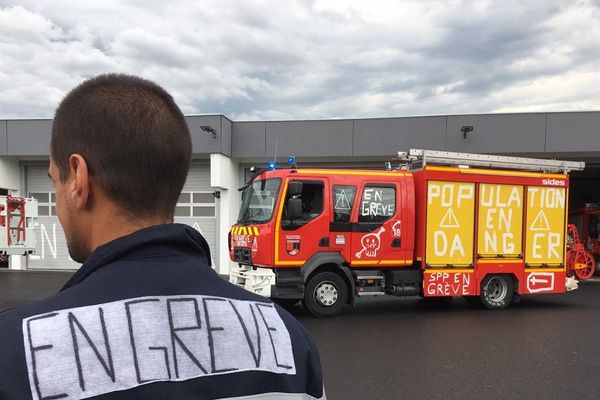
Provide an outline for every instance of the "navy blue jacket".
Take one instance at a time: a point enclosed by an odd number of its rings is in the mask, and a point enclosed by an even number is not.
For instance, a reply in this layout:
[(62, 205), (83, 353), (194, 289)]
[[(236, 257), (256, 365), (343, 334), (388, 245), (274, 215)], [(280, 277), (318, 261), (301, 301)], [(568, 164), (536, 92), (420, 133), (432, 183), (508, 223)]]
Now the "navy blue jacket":
[(317, 349), (305, 330), (293, 317), (267, 299), (250, 293), (223, 280), (211, 269), (208, 244), (199, 233), (186, 225), (170, 224), (146, 228), (98, 247), (58, 293), (44, 300), (0, 313), (0, 399), (76, 399), (87, 398), (110, 399), (223, 399), (240, 397), (249, 398), (324, 398), (321, 368)]

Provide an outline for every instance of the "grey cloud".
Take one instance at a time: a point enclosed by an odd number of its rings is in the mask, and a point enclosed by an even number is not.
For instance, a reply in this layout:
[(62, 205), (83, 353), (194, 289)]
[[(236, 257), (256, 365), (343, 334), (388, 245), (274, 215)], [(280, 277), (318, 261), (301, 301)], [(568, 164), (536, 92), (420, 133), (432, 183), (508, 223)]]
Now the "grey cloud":
[[(484, 112), (517, 107), (553, 107), (557, 104), (600, 108), (600, 102), (593, 93), (581, 90), (581, 79), (600, 83), (599, 63), (600, 13), (598, 1), (556, 1), (450, 2), (422, 1), (399, 3), (382, 1), (368, 7), (361, 2), (327, 3), (319, 1), (254, 1), (212, 0), (203, 2), (169, 1), (137, 1), (124, 3), (114, 0), (91, 4), (70, 0), (56, 0), (51, 3), (0, 0), (0, 117), (49, 117), (62, 95), (84, 78), (103, 72), (116, 71), (138, 74), (158, 82), (172, 93), (186, 113), (223, 113), (233, 118), (253, 119), (359, 117)], [(545, 90), (534, 85), (541, 79), (559, 79), (568, 75), (572, 84), (561, 83), (561, 94), (548, 100)]]

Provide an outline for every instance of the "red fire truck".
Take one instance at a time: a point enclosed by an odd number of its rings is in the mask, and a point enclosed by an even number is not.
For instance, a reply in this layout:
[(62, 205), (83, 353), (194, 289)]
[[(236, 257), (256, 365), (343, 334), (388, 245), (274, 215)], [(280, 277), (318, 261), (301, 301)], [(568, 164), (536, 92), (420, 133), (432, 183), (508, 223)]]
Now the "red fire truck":
[(585, 163), (412, 149), (398, 154), (399, 165), (382, 170), (298, 169), (291, 158), (289, 168), (256, 171), (245, 187), (238, 221), (230, 231), (230, 257), (239, 265), (230, 271), (230, 281), (280, 302), (293, 303), (302, 300), (306, 308), (316, 316), (337, 315), (346, 304), (354, 304), (355, 297), (383, 295), (437, 297), (463, 296), (470, 302), (492, 309), (503, 309), (523, 294), (560, 293), (577, 288), (577, 281), (565, 275), (566, 224), (569, 180), (568, 171), (583, 169)]

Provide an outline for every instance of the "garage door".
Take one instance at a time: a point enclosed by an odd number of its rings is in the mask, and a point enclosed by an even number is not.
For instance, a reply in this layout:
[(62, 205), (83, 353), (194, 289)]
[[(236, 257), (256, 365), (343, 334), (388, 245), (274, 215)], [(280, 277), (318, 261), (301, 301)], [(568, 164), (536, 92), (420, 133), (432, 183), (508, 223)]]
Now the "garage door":
[[(47, 175), (48, 166), (27, 166), (25, 170), (26, 178), (26, 191), (28, 196), (38, 198), (39, 216), (35, 225), (37, 239), (36, 254), (28, 257), (27, 268), (32, 269), (77, 269), (81, 265), (71, 260), (69, 256), (64, 233), (56, 215), (55, 206), (55, 196), (52, 184)], [(175, 222), (188, 224), (203, 233), (210, 246), (214, 262), (216, 253), (216, 204), (210, 186), (210, 172), (209, 165), (203, 164), (193, 164), (176, 207)]]
[(217, 253), (217, 244), (216, 240), (217, 236), (216, 204), (210, 184), (210, 169), (209, 165), (203, 164), (193, 164), (177, 204), (175, 212), (175, 222), (188, 224), (202, 233), (210, 247), (214, 267), (215, 265)]
[(47, 174), (48, 166), (36, 166), (34, 167), (26, 167), (26, 188), (27, 196), (36, 198), (38, 201), (38, 218), (35, 224), (37, 242), (35, 255), (28, 256), (27, 267), (31, 269), (77, 269), (80, 265), (70, 259), (68, 252), (64, 233), (56, 215), (55, 204), (55, 195), (52, 184)]

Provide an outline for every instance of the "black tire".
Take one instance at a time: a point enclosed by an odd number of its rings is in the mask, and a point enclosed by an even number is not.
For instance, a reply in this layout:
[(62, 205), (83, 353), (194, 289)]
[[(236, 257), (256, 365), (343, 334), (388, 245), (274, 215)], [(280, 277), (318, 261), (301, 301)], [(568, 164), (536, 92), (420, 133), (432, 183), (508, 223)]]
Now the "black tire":
[(504, 275), (487, 275), (481, 285), (480, 298), (483, 306), (488, 309), (495, 310), (504, 309), (510, 305), (514, 296), (514, 286), (512, 277)]
[(305, 289), (305, 296), (303, 302), (306, 309), (313, 315), (317, 317), (322, 317), (331, 316), (339, 314), (347, 303), (348, 295), (348, 288), (344, 279), (339, 275), (333, 272), (321, 272), (311, 277)]

